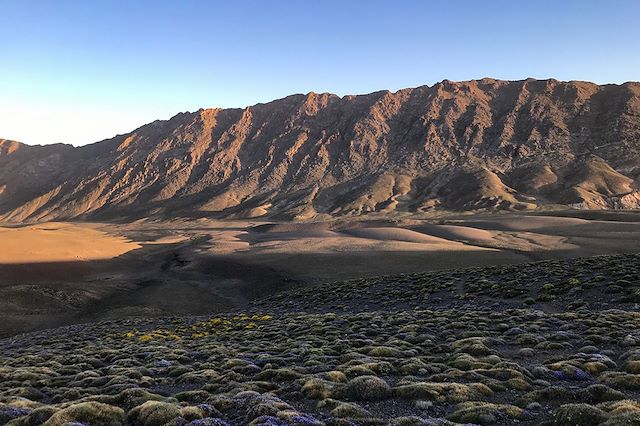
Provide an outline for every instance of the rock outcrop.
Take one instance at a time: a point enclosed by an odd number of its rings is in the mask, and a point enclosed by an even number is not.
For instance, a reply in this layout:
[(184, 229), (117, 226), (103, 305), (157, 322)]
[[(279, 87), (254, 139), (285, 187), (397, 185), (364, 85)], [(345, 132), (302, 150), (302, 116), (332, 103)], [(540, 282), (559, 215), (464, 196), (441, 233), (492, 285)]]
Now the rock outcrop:
[(601, 86), (586, 82), (546, 80), (503, 81), (486, 79), (463, 82), (444, 81), (433, 86), (342, 97), (330, 94), (295, 95), (242, 109), (204, 109), (191, 113), (181, 113), (166, 121), (155, 121), (127, 134), (82, 147), (63, 145), (32, 146), (0, 139), (0, 221), (29, 221), (81, 219), (112, 220), (146, 217), (269, 217), (285, 219), (307, 219), (320, 216), (362, 215), (372, 212), (423, 212), (432, 210), (533, 209), (550, 204), (592, 209), (640, 207), (640, 83)]

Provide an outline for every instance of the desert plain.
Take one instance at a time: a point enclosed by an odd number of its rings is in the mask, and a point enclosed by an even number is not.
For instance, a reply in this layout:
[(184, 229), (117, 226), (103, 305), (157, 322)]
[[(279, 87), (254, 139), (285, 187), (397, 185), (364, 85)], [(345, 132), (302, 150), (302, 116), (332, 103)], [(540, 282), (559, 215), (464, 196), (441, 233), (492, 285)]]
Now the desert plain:
[(494, 265), (513, 264), (551, 259), (633, 252), (640, 248), (640, 211), (567, 211), (563, 212), (442, 215), (437, 218), (396, 218), (338, 219), (316, 222), (278, 222), (254, 220), (141, 220), (131, 223), (54, 222), (38, 224), (0, 226), (0, 310), (3, 314), (0, 336), (69, 324), (128, 317), (157, 317), (171, 315), (201, 315), (245, 308), (252, 301), (281, 291), (358, 278)]

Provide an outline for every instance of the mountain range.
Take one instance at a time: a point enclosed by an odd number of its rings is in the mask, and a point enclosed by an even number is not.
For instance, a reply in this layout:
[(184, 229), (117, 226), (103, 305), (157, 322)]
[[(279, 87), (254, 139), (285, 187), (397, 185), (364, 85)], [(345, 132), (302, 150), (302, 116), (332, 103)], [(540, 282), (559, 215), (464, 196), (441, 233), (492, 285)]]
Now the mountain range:
[(131, 220), (139, 218), (212, 217), (239, 218), (269, 217), (273, 219), (294, 220), (342, 216), (471, 210), (524, 210), (546, 208), (617, 209), (640, 208), (640, 83), (632, 82), (616, 85), (599, 85), (587, 82), (547, 80), (502, 81), (487, 78), (463, 82), (443, 81), (432, 86), (341, 97), (326, 93), (299, 94), (242, 109), (202, 109), (145, 125), (130, 133), (80, 147), (62, 144), (34, 146), (0, 138), (0, 222), (23, 222), (57, 220)]

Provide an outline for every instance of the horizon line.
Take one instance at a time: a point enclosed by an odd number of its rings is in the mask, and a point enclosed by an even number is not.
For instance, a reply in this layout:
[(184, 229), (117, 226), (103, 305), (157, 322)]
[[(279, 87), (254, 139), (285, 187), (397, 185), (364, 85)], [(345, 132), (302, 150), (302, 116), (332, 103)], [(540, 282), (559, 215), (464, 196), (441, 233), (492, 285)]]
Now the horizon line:
[(426, 87), (430, 89), (444, 83), (452, 83), (456, 84), (477, 82), (481, 82), (487, 80), (491, 81), (515, 83), (533, 81), (552, 81), (562, 83), (582, 83), (591, 84), (597, 86), (622, 86), (630, 84), (640, 84), (640, 80), (630, 80), (619, 83), (597, 83), (586, 80), (560, 80), (552, 77), (544, 78), (529, 77), (521, 79), (502, 79), (490, 77), (481, 77), (483, 78), (464, 80), (454, 80), (444, 79), (435, 82), (430, 85), (428, 83), (421, 85), (401, 88), (394, 91), (387, 89), (374, 90), (366, 93), (348, 94), (339, 95), (333, 92), (328, 92), (324, 91), (318, 92), (314, 91), (293, 93), (272, 99), (268, 101), (260, 102), (238, 107), (218, 107), (214, 106), (206, 107), (201, 107), (193, 111), (188, 110), (177, 112), (167, 119), (157, 119), (142, 124), (130, 131), (122, 133), (118, 133), (110, 137), (91, 142), (77, 145), (72, 143), (61, 142), (57, 142), (34, 144), (14, 139), (4, 138), (0, 134), (0, 141), (4, 141), (13, 142), (32, 147), (41, 147), (61, 145), (76, 148), (93, 145), (132, 133), (144, 127), (157, 122), (168, 122), (180, 115), (191, 114), (207, 110), (243, 110), (261, 105), (266, 105), (292, 97), (298, 96), (321, 95), (331, 95), (343, 99), (347, 97), (352, 97), (369, 96), (373, 94), (385, 92), (393, 94), (407, 90), (413, 90)]

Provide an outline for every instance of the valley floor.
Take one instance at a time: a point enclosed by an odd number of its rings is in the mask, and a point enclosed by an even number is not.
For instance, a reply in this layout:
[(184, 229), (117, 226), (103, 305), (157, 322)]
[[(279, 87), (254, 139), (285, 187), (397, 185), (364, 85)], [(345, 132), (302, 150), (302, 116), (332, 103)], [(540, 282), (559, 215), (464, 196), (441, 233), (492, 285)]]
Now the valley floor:
[(292, 288), (302, 288), (339, 280), (475, 266), (514, 264), (545, 259), (568, 258), (600, 254), (633, 252), (640, 248), (640, 212), (588, 212), (575, 211), (543, 214), (509, 214), (449, 216), (433, 220), (409, 218), (346, 219), (314, 223), (270, 223), (254, 221), (214, 221), (210, 220), (157, 222), (143, 221), (122, 224), (58, 223), (0, 227), (0, 336), (82, 322), (130, 317), (154, 317), (170, 315), (201, 315), (246, 307), (250, 301)]

